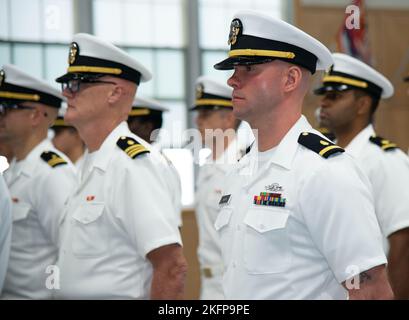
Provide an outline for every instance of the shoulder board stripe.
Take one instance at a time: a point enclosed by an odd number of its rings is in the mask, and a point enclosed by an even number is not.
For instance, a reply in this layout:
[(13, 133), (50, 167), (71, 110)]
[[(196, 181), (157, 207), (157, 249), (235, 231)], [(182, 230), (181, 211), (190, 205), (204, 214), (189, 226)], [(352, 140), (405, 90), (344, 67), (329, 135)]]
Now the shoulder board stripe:
[(316, 134), (308, 132), (304, 132), (299, 135), (298, 142), (305, 147), (317, 153), (322, 157), (327, 158), (334, 154), (341, 153), (345, 151), (344, 149), (340, 147), (320, 136)]
[(386, 151), (397, 148), (397, 145), (394, 143), (388, 143), (390, 144), (386, 144), (382, 146), (382, 149)]
[(118, 139), (117, 144), (119, 147), (121, 149), (130, 157), (133, 159), (137, 157), (137, 156), (145, 153), (149, 153), (150, 151), (134, 139), (130, 137), (123, 136)]
[(371, 142), (380, 147), (381, 147), (382, 150), (387, 151), (393, 150), (397, 148), (397, 144), (393, 143), (390, 141), (379, 136), (372, 136), (369, 138), (370, 142)]
[(324, 156), (325, 156), (326, 153), (332, 150), (339, 150), (340, 148), (339, 146), (333, 145), (331, 146), (325, 147), (325, 148), (320, 151), (319, 150), (319, 155)]
[(49, 165), (53, 168), (58, 166), (67, 164), (67, 162), (61, 157), (56, 153), (52, 151), (46, 151), (41, 154), (41, 158)]

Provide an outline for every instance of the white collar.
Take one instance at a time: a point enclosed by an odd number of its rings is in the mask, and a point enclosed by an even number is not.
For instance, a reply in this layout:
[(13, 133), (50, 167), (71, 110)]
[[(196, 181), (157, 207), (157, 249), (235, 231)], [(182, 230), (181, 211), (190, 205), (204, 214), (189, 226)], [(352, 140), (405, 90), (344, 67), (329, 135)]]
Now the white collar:
[[(306, 116), (301, 115), (297, 122), (293, 125), (280, 142), (275, 148), (275, 152), (273, 154), (271, 158), (268, 162), (278, 165), (289, 170), (291, 169), (291, 166), (298, 147), (299, 146), (298, 139), (301, 133), (307, 131), (313, 130), (311, 126), (305, 117)], [(248, 155), (244, 161), (240, 161), (240, 166), (245, 165), (253, 158), (257, 158), (258, 149), (256, 143), (251, 149)]]
[[(53, 150), (54, 150), (54, 148), (51, 142), (48, 138), (47, 138), (42, 141), (29, 152), (25, 159), (21, 160), (21, 167), (19, 168), (19, 172), (15, 172), (15, 176), (17, 176), (21, 174), (19, 173), (24, 173), (25, 175), (30, 176), (35, 172), (37, 164), (38, 164), (38, 160), (41, 156), (41, 155), (44, 151)], [(17, 164), (17, 160), (13, 159), (12, 164), (15, 165)]]
[(360, 153), (368, 141), (371, 136), (375, 135), (375, 132), (373, 127), (370, 123), (367, 127), (362, 130), (359, 134), (355, 136), (352, 140), (345, 148), (346, 151), (350, 154), (355, 157), (358, 157)]
[[(126, 121), (123, 121), (113, 130), (111, 132), (105, 139), (101, 146), (95, 153), (93, 156), (94, 158), (88, 170), (88, 171), (92, 171), (92, 167), (96, 167), (104, 171), (106, 171), (107, 168), (113, 154), (114, 149), (117, 148), (116, 141), (122, 136), (134, 136), (130, 131)], [(88, 152), (87, 150), (84, 157), (86, 162), (86, 156), (88, 156)]]
[(244, 154), (244, 150), (239, 149), (239, 145), (236, 136), (230, 143), (220, 156), (214, 161), (211, 153), (204, 164), (205, 167), (226, 172), (234, 165), (236, 165), (241, 156)]

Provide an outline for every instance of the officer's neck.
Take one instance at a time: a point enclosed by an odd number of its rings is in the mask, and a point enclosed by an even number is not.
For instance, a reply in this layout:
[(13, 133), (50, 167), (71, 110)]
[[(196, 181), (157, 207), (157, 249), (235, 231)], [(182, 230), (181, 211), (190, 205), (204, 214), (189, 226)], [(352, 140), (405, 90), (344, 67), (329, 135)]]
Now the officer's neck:
[(85, 151), (85, 146), (84, 146), (81, 141), (81, 145), (80, 143), (75, 144), (70, 148), (66, 154), (71, 161), (72, 163), (76, 163), (78, 159), (82, 157)]
[(357, 122), (359, 121), (354, 121), (350, 123), (341, 127), (335, 128), (334, 131), (337, 141), (337, 145), (343, 148), (347, 147), (350, 143), (368, 124), (369, 123)]
[(45, 130), (35, 130), (32, 132), (28, 135), (29, 136), (16, 138), (11, 145), (12, 145), (13, 152), (17, 161), (20, 161), (26, 158), (29, 153), (39, 144), (45, 139), (47, 138), (47, 131)]
[[(258, 121), (255, 123), (250, 123), (254, 133), (257, 135), (258, 151), (263, 152), (269, 150), (277, 146), (288, 132), (299, 119), (301, 116), (301, 112), (295, 112), (293, 113), (288, 113), (285, 115), (277, 115), (273, 113), (269, 115), (263, 117), (262, 121)], [(254, 131), (255, 128), (258, 131)]]
[(99, 149), (105, 140), (109, 135), (122, 121), (115, 119), (105, 119), (105, 121), (93, 121), (77, 127), (77, 129), (88, 150), (90, 153), (99, 150)]

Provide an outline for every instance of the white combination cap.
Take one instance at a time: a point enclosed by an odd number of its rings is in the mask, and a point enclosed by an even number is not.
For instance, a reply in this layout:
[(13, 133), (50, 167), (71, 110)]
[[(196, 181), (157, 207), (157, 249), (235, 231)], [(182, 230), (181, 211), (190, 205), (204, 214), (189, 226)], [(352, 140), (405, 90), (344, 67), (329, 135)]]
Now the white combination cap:
[(95, 36), (84, 33), (75, 34), (69, 50), (68, 60), (69, 66), (66, 74), (56, 79), (57, 82), (65, 82), (69, 80), (79, 78), (83, 76), (110, 75), (125, 79), (134, 82), (139, 85), (140, 82), (146, 82), (152, 78), (151, 72), (129, 54), (110, 43)]
[(166, 112), (170, 110), (160, 102), (150, 98), (145, 97), (141, 97), (139, 95), (135, 97), (132, 105), (132, 109), (129, 115), (131, 117), (142, 116), (146, 116), (154, 114), (161, 114), (164, 112)]
[(209, 77), (205, 76), (200, 76), (196, 81), (196, 97), (195, 106), (189, 110), (210, 109), (216, 110), (223, 108), (233, 108), (232, 103), (232, 91), (233, 89), (226, 84), (221, 83)]
[(327, 70), (333, 63), (330, 51), (319, 41), (301, 30), (286, 22), (255, 11), (241, 11), (235, 14), (231, 23), (228, 44), (230, 45), (229, 58), (215, 65), (215, 69), (224, 70), (232, 69), (237, 65), (245, 65), (265, 63), (277, 59), (283, 60), (290, 63), (304, 67), (314, 74), (316, 70)]
[(350, 89), (360, 89), (367, 92), (376, 98), (388, 98), (392, 96), (394, 92), (394, 88), (391, 82), (387, 78), (370, 66), (359, 60), (343, 53), (332, 53), (334, 64), (324, 76), (322, 80), (323, 84), (320, 88), (317, 88), (314, 92), (319, 95), (329, 91), (344, 91)]
[(26, 73), (14, 65), (5, 64), (0, 72), (0, 101), (9, 101), (15, 103), (29, 101), (41, 103), (53, 107), (60, 108), (63, 97), (60, 91), (56, 89), (45, 81), (36, 78)]

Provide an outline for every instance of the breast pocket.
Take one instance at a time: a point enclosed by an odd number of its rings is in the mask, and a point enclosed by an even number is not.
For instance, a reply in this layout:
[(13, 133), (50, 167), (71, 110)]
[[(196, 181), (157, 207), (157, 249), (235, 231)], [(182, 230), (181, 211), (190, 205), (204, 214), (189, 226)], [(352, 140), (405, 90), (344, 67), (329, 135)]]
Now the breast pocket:
[(79, 257), (97, 257), (105, 254), (108, 250), (108, 236), (103, 214), (105, 205), (102, 203), (86, 203), (77, 208), (72, 217), (74, 221), (73, 220), (72, 248), (73, 254)]
[(288, 210), (271, 208), (254, 208), (249, 211), (244, 220), (246, 228), (244, 243), (244, 255), (243, 257), (245, 266), (248, 272), (252, 274), (279, 273), (285, 271), (289, 266), (291, 254), (287, 224), (289, 214)]
[(12, 215), (13, 223), (16, 222), (21, 221), (26, 219), (29, 213), (30, 209), (31, 208), (29, 204), (20, 202), (18, 203), (13, 203), (12, 206)]

